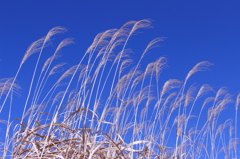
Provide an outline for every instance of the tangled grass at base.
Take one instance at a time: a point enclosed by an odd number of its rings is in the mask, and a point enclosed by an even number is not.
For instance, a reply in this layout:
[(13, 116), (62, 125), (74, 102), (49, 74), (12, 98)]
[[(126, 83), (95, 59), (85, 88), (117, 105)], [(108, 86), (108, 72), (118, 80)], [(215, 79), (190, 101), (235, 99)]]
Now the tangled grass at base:
[[(240, 158), (237, 135), (237, 114), (240, 96), (234, 101), (224, 87), (215, 92), (209, 85), (205, 84), (198, 88), (194, 86), (187, 87), (187, 81), (194, 74), (200, 71), (208, 70), (212, 63), (205, 61), (198, 63), (191, 69), (182, 82), (175, 79), (170, 79), (165, 82), (161, 81), (160, 74), (166, 65), (166, 57), (161, 57), (150, 63), (141, 71), (140, 64), (149, 50), (157, 46), (164, 38), (157, 38), (152, 40), (140, 56), (138, 61), (133, 66), (133, 61), (130, 57), (130, 50), (126, 48), (130, 37), (140, 29), (151, 28), (151, 21), (145, 20), (131, 21), (125, 24), (119, 29), (111, 29), (98, 34), (77, 65), (71, 67), (64, 72), (60, 72), (65, 68), (65, 63), (53, 64), (60, 56), (59, 51), (64, 47), (73, 43), (71, 38), (65, 39), (59, 44), (54, 53), (42, 64), (41, 59), (42, 55), (54, 36), (65, 32), (66, 28), (56, 27), (50, 30), (46, 36), (32, 43), (25, 53), (15, 77), (2, 79), (0, 84), (1, 98), (1, 104), (0, 111), (7, 109), (9, 113), (8, 119), (0, 122), (6, 123), (6, 129), (5, 138), (1, 145), (1, 158), (84, 158), (103, 159), (122, 158), (126, 159), (137, 158), (175, 159), (195, 158), (207, 158), (216, 159), (222, 156), (226, 158)], [(13, 120), (19, 124), (13, 124), (11, 117), (12, 112), (17, 103), (14, 103), (14, 94), (21, 88), (16, 82), (21, 73), (22, 68), (32, 54), (37, 54), (38, 58), (35, 64), (30, 81), (28, 91), (22, 107), (22, 118)], [(234, 118), (220, 122), (221, 116), (226, 113), (225, 109), (229, 103), (234, 103), (236, 113)], [(195, 109), (200, 114), (193, 114)], [(206, 95), (209, 91), (213, 96)]]

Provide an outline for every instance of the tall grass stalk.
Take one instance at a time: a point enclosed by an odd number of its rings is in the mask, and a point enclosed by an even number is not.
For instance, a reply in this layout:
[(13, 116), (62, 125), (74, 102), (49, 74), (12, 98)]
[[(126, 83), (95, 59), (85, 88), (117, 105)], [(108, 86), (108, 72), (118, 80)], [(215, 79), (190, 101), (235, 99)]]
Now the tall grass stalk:
[[(32, 43), (26, 52), (14, 77), (1, 79), (0, 84), (1, 117), (3, 110), (8, 110), (8, 118), (0, 121), (6, 125), (4, 138), (1, 145), (1, 158), (109, 158), (158, 158), (162, 159), (173, 158), (181, 159), (190, 158), (237, 158), (239, 154), (237, 123), (238, 117), (239, 94), (236, 99), (235, 118), (220, 120), (228, 108), (234, 101), (225, 88), (220, 88), (216, 93), (211, 86), (204, 84), (199, 89), (196, 85), (189, 86), (188, 81), (194, 73), (208, 70), (212, 63), (205, 61), (200, 62), (193, 67), (182, 82), (176, 79), (170, 79), (164, 82), (160, 77), (161, 73), (166, 66), (167, 61), (165, 57), (161, 57), (150, 63), (141, 71), (140, 65), (149, 51), (157, 46), (165, 38), (156, 38), (148, 44), (135, 65), (131, 57), (131, 50), (127, 49), (129, 39), (138, 31), (147, 28), (151, 28), (151, 21), (145, 20), (127, 22), (119, 29), (111, 29), (98, 34), (77, 64), (62, 72), (66, 67), (64, 62), (54, 65), (56, 60), (60, 57), (59, 50), (73, 43), (73, 39), (69, 38), (62, 40), (52, 55), (42, 63), (43, 55), (53, 36), (67, 31), (62, 27), (56, 27), (50, 30), (46, 36)], [(20, 87), (16, 82), (25, 64), (30, 57), (38, 52), (38, 57), (30, 81), (29, 86), (22, 108), (22, 117), (14, 120), (12, 118), (14, 107), (19, 106), (14, 100), (15, 94), (19, 94)]]

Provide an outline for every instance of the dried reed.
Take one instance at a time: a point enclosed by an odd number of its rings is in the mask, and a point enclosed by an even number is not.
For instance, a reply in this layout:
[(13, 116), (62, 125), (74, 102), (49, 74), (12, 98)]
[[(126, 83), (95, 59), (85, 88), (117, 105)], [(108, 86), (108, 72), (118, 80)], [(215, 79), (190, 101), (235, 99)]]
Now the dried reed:
[[(187, 87), (187, 82), (192, 75), (200, 71), (208, 70), (212, 64), (206, 61), (200, 62), (190, 70), (183, 82), (175, 79), (170, 79), (163, 84), (160, 78), (160, 74), (166, 65), (166, 57), (160, 57), (154, 62), (149, 63), (144, 71), (140, 71), (140, 64), (147, 52), (157, 46), (164, 38), (156, 38), (147, 45), (136, 65), (131, 68), (133, 61), (130, 57), (130, 50), (126, 48), (130, 37), (140, 29), (151, 28), (151, 21), (145, 19), (138, 21), (131, 21), (125, 24), (119, 29), (111, 29), (98, 34), (77, 65), (73, 66), (60, 75), (57, 79), (51, 77), (56, 76), (65, 69), (65, 63), (59, 63), (54, 66), (54, 61), (60, 57), (59, 51), (64, 47), (75, 42), (71, 38), (65, 39), (59, 44), (55, 52), (41, 65), (42, 54), (55, 35), (67, 31), (62, 27), (56, 27), (50, 30), (47, 35), (31, 44), (21, 62), (15, 77), (0, 79), (0, 97), (1, 105), (0, 110), (9, 109), (9, 115), (6, 121), (0, 120), (7, 125), (4, 141), (1, 145), (1, 158), (95, 158), (125, 158), (157, 158), (161, 159), (174, 158), (182, 159), (189, 158), (209, 158), (214, 159), (223, 156), (227, 158), (237, 158), (239, 150), (237, 135), (237, 115), (240, 94), (236, 100), (235, 119), (220, 121), (221, 114), (233, 100), (225, 88), (219, 89), (215, 95), (206, 97), (205, 93), (214, 92), (210, 86), (205, 84), (199, 88), (193, 86)], [(19, 92), (20, 87), (16, 82), (17, 77), (21, 75), (22, 67), (32, 55), (38, 53), (38, 57), (29, 86), (28, 92), (26, 96), (21, 119), (14, 119), (19, 123), (14, 125), (11, 119), (12, 110), (16, 105), (13, 99), (13, 95)], [(192, 114), (198, 110), (199, 114)]]

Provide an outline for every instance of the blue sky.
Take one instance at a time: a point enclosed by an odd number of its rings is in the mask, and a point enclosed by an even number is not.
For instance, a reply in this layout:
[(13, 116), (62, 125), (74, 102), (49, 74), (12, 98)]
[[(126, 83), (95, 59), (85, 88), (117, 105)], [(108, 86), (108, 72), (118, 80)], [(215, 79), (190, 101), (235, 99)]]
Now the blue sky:
[[(64, 55), (64, 60), (70, 65), (77, 64), (79, 60), (94, 38), (100, 32), (114, 28), (119, 28), (125, 23), (131, 20), (139, 20), (149, 18), (153, 20), (153, 29), (141, 30), (141, 34), (136, 35), (129, 41), (135, 53), (133, 59), (137, 60), (142, 51), (151, 40), (157, 37), (166, 37), (165, 41), (161, 43), (161, 47), (154, 50), (152, 54), (148, 54), (143, 62), (143, 65), (149, 62), (154, 62), (159, 56), (166, 56), (168, 60), (168, 67), (163, 71), (162, 75), (163, 81), (172, 78), (183, 80), (191, 68), (200, 61), (209, 61), (215, 64), (211, 71), (201, 72), (193, 76), (189, 82), (192, 83), (196, 82), (200, 85), (206, 83), (212, 85), (216, 90), (223, 86), (228, 87), (230, 93), (237, 95), (240, 91), (240, 65), (239, 61), (240, 57), (240, 1), (236, 0), (184, 0), (180, 1), (174, 0), (123, 0), (119, 1), (107, 0), (96, 1), (90, 0), (69, 1), (63, 0), (24, 0), (20, 1), (8, 0), (0, 1), (0, 78), (13, 77), (28, 46), (34, 41), (44, 36), (52, 28), (56, 26), (63, 26), (67, 28), (68, 32), (55, 38), (56, 40), (67, 37), (71, 37), (75, 38), (76, 45), (72, 45), (62, 51)], [(25, 66), (25, 73), (27, 74), (27, 66), (31, 67), (32, 62), (29, 59)], [(24, 91), (24, 78), (18, 80)]]
[(19, 62), (29, 45), (34, 41), (45, 35), (47, 31), (56, 26), (65, 26), (68, 30), (66, 36), (75, 38), (78, 45), (78, 51), (84, 51), (91, 44), (92, 40), (96, 34), (111, 28), (118, 28), (128, 21), (148, 18), (152, 19), (154, 28), (149, 30), (145, 30), (136, 39), (143, 42), (143, 46), (137, 50), (133, 50), (137, 52), (142, 50), (148, 41), (159, 36), (168, 37), (154, 55), (149, 55), (150, 59), (154, 59), (159, 56), (167, 56), (169, 68), (165, 72), (171, 78), (178, 78), (183, 79), (189, 70), (197, 63), (204, 60), (212, 62), (215, 66), (212, 71), (201, 74), (204, 83), (208, 83), (216, 87), (227, 86), (234, 93), (238, 93), (240, 86), (239, 57), (240, 29), (240, 22), (239, 18), (240, 14), (240, 2), (235, 0), (227, 1), (194, 1), (190, 0), (180, 1), (166, 1), (162, 0), (148, 1), (105, 1), (65, 1), (61, 0), (57, 1), (34, 1), (27, 0), (23, 1), (2, 1), (0, 7), (0, 17), (1, 21), (0, 30), (0, 78), (13, 76)]

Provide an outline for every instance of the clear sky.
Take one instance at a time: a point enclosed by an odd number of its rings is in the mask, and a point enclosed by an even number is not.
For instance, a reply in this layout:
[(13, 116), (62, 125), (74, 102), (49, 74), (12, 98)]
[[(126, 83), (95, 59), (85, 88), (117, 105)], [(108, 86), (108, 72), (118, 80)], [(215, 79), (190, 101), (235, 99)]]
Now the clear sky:
[[(149, 55), (149, 58), (155, 58), (161, 56), (167, 56), (169, 68), (165, 72), (169, 78), (176, 78), (183, 79), (187, 72), (197, 63), (204, 60), (212, 62), (215, 66), (212, 71), (203, 73), (199, 76), (204, 77), (203, 82), (208, 83), (218, 88), (222, 86), (229, 87), (230, 91), (235, 94), (240, 90), (240, 66), (239, 61), (240, 45), (240, 8), (240, 2), (236, 0), (225, 1), (221, 0), (201, 1), (186, 0), (182, 1), (164, 0), (130, 0), (113, 1), (109, 0), (95, 1), (87, 1), (83, 0), (79, 1), (63, 1), (65, 0), (51, 1), (44, 0), (38, 1), (32, 1), (28, 0), (20, 1), (7, 1), (3, 0), (0, 6), (0, 73), (1, 78), (13, 76), (20, 61), (28, 46), (34, 41), (42, 37), (52, 28), (56, 26), (65, 26), (68, 30), (66, 37), (74, 37), (78, 45), (76, 52), (85, 51), (87, 47), (91, 44), (92, 40), (97, 33), (113, 28), (118, 28), (128, 21), (148, 18), (152, 19), (154, 28), (149, 30), (145, 30), (136, 39), (143, 42), (143, 46), (135, 52), (141, 51), (150, 40), (157, 37), (162, 36), (167, 38), (162, 44), (161, 48), (158, 49), (154, 55)], [(75, 54), (74, 56), (81, 56), (81, 54)]]
[[(215, 64), (211, 71), (197, 73), (191, 78), (190, 83), (209, 84), (214, 88), (218, 89), (223, 86), (228, 87), (230, 93), (237, 95), (240, 91), (240, 0), (128, 0), (35, 0), (2, 0), (0, 3), (0, 78), (13, 77), (28, 46), (34, 41), (46, 35), (49, 30), (56, 26), (62, 26), (67, 28), (68, 32), (55, 38), (56, 40), (66, 37), (71, 37), (75, 38), (76, 45), (72, 45), (62, 51), (65, 61), (70, 65), (77, 64), (79, 60), (94, 38), (100, 32), (114, 28), (119, 28), (125, 23), (131, 20), (139, 20), (148, 18), (153, 20), (153, 29), (141, 30), (141, 34), (135, 35), (130, 42), (135, 53), (133, 59), (137, 60), (142, 51), (151, 40), (157, 37), (166, 37), (165, 41), (161, 43), (161, 47), (154, 50), (152, 54), (148, 54), (146, 60), (142, 63), (152, 62), (162, 55), (168, 58), (168, 67), (163, 71), (162, 76), (164, 81), (171, 78), (183, 80), (191, 68), (200, 61), (209, 61)], [(18, 79), (21, 86), (22, 84), (24, 92), (24, 79)], [(23, 67), (31, 66), (32, 62), (28, 59), (28, 63)], [(135, 40), (137, 44), (133, 45)]]

